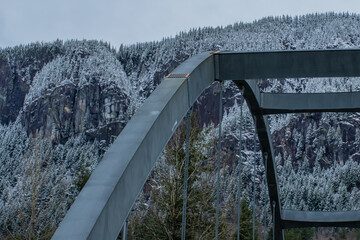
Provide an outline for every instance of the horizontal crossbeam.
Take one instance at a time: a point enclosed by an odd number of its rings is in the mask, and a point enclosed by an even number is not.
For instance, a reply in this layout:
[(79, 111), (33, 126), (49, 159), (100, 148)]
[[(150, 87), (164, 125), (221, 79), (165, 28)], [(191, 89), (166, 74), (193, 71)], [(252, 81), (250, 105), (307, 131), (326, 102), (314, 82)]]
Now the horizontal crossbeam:
[(360, 227), (360, 211), (345, 211), (331, 212), (321, 211), (323, 212), (315, 211), (306, 211), (286, 210), (282, 210), (282, 217), (281, 224), (283, 229), (290, 228), (316, 227)]
[(337, 93), (260, 93), (260, 106), (262, 114), (273, 114), (290, 113), (313, 112), (355, 112), (360, 111), (360, 92), (350, 92), (344, 93), (345, 92)]
[(345, 49), (343, 50), (319, 50), (297, 51), (283, 51), (261, 52), (220, 52), (215, 54), (216, 70), (216, 78), (220, 80), (233, 80), (252, 79), (275, 78), (327, 77), (351, 77), (360, 76), (360, 49)]

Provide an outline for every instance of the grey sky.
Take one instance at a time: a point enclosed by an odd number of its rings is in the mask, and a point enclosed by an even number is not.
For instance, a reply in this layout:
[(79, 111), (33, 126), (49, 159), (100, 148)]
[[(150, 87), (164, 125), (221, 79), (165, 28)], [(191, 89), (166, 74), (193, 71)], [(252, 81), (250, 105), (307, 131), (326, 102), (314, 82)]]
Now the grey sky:
[(294, 16), (308, 13), (334, 11), (341, 12), (360, 13), (360, 0), (245, 0), (107, 0), (0, 0), (0, 47), (12, 46), (37, 41), (52, 41), (56, 39), (95, 39), (107, 41), (117, 48), (121, 43), (128, 44), (145, 41), (160, 40), (166, 36), (173, 36), (180, 31), (187, 30), (194, 27), (228, 25), (239, 21), (248, 22), (267, 16), (288, 14)]

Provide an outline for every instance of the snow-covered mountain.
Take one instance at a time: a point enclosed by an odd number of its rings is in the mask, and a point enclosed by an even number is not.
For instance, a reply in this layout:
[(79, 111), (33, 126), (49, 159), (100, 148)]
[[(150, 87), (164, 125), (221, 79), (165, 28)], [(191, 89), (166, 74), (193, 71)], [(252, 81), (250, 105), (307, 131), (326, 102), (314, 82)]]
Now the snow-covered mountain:
[[(189, 57), (201, 52), (219, 50), (250, 51), (272, 50), (354, 48), (360, 47), (360, 15), (327, 13), (292, 17), (269, 17), (250, 23), (237, 23), (225, 27), (194, 29), (160, 41), (123, 46), (117, 51), (107, 43), (95, 41), (56, 41), (52, 43), (37, 43), (0, 50), (0, 237), (15, 233), (25, 237), (31, 232), (39, 236), (52, 231), (63, 217), (74, 198), (108, 146), (120, 132), (137, 109), (168, 73)], [(278, 166), (282, 198), (285, 207), (310, 210), (353, 209), (360, 207), (360, 178), (358, 174), (360, 157), (359, 113), (326, 114), (292, 114), (272, 116), (270, 120)], [(229, 176), (223, 184), (224, 191), (231, 195), (236, 181), (236, 154), (239, 106), (239, 92), (232, 83), (226, 83), (224, 127), (225, 148), (230, 157), (224, 172)], [(295, 79), (259, 80), (259, 85), (263, 91), (284, 92), (360, 91), (360, 81), (356, 78), (337, 78), (333, 79)], [(201, 125), (217, 124), (217, 87), (212, 85), (199, 99), (195, 107)], [(246, 118), (243, 153), (246, 167), (252, 165), (252, 118), (244, 106)], [(258, 160), (257, 174), (262, 182), (263, 168)], [(306, 186), (301, 194), (295, 193), (299, 186)], [(251, 171), (244, 171), (243, 178), (247, 180)], [(259, 184), (259, 194), (265, 189)], [(250, 196), (245, 186), (244, 195)], [(259, 203), (264, 200), (259, 197)]]

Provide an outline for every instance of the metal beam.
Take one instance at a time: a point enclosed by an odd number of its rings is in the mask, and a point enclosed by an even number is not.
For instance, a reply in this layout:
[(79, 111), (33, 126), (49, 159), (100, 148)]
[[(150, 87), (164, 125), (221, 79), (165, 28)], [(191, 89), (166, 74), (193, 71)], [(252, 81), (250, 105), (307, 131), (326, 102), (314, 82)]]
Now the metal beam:
[(337, 93), (261, 93), (260, 96), (261, 106), (260, 106), (262, 114), (274, 114), (289, 113), (312, 112), (356, 112), (360, 111), (360, 92), (341, 92)]
[(282, 217), (281, 224), (283, 229), (290, 228), (317, 227), (360, 227), (360, 211), (348, 211), (328, 212), (324, 211), (320, 212), (310, 211), (283, 210), (282, 210)]
[(216, 78), (222, 80), (256, 79), (269, 78), (289, 78), (312, 77), (351, 77), (360, 76), (360, 49), (346, 49), (342, 50), (319, 50), (297, 51), (282, 51), (260, 52), (220, 52), (215, 54), (218, 59), (218, 62)]

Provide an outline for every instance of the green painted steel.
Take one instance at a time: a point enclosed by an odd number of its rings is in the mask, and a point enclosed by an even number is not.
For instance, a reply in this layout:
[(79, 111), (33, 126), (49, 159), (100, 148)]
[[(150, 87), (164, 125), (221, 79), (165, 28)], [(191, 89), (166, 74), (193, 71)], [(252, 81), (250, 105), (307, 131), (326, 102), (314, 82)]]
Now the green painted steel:
[(271, 114), (290, 113), (313, 112), (360, 112), (360, 92), (340, 92), (338, 93), (260, 93), (260, 106), (262, 114)]
[(282, 51), (260, 52), (221, 52), (217, 54), (219, 63), (217, 75), (217, 79), (226, 80), (258, 79), (265, 78), (282, 78), (321, 77), (351, 77), (360, 76), (360, 49), (346, 49), (342, 50), (319, 50), (297, 51)]

